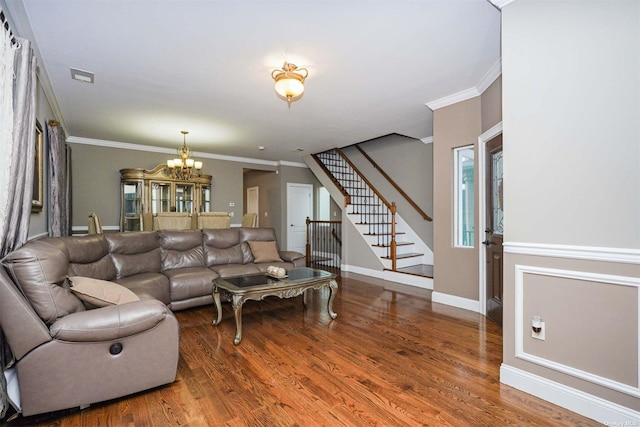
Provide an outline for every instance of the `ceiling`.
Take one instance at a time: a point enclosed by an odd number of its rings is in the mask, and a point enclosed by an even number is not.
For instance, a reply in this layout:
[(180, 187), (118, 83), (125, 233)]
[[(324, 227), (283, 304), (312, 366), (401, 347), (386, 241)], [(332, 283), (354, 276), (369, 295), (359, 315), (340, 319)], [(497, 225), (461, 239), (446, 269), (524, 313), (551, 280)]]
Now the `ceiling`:
[[(396, 133), (421, 139), (432, 136), (432, 112), (426, 104), (476, 87), (500, 59), (500, 11), (486, 0), (356, 1), (198, 0), (47, 0), (4, 0), (19, 34), (32, 40), (39, 59), (40, 78), (70, 140), (148, 145), (173, 149), (182, 143), (181, 130), (188, 130), (187, 144), (196, 152), (274, 161), (300, 161), (300, 156)], [(290, 106), (274, 93), (271, 71), (282, 66), (284, 60), (309, 69), (304, 96)], [(71, 79), (70, 67), (95, 73), (95, 84), (84, 83)]]

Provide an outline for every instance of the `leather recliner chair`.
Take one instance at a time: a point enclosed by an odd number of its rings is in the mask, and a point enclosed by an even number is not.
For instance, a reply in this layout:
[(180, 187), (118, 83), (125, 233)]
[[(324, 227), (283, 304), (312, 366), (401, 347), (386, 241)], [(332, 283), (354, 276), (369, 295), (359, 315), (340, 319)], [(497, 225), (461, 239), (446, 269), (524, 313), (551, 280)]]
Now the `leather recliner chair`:
[(68, 263), (63, 250), (52, 244), (34, 242), (38, 251), (21, 251), (19, 259), (13, 259), (13, 264), (7, 268), (14, 280), (0, 268), (0, 326), (13, 353), (19, 383), (22, 414), (26, 416), (69, 408), (87, 406), (93, 403), (120, 397), (173, 382), (176, 376), (179, 353), (179, 330), (177, 320), (168, 307), (160, 301), (151, 299), (91, 309), (87, 309), (64, 288)]

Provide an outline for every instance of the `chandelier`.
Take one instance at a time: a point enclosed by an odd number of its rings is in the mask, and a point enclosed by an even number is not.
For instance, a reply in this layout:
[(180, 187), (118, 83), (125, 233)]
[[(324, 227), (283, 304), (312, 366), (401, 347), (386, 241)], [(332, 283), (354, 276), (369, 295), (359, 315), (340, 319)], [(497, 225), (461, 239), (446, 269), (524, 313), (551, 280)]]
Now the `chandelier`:
[(296, 65), (285, 62), (282, 67), (282, 69), (274, 70), (272, 71), (271, 75), (275, 82), (275, 91), (282, 97), (286, 99), (289, 106), (290, 107), (292, 101), (299, 99), (302, 95), (304, 91), (304, 84), (305, 80), (308, 76), (308, 70), (304, 68), (298, 68)]
[(171, 159), (167, 160), (167, 167), (164, 172), (172, 178), (179, 180), (188, 180), (195, 176), (200, 176), (200, 171), (203, 165), (202, 161), (195, 161), (191, 156), (192, 151), (186, 144), (186, 135), (190, 132), (186, 131), (180, 131), (183, 135), (183, 146), (177, 149), (178, 158)]

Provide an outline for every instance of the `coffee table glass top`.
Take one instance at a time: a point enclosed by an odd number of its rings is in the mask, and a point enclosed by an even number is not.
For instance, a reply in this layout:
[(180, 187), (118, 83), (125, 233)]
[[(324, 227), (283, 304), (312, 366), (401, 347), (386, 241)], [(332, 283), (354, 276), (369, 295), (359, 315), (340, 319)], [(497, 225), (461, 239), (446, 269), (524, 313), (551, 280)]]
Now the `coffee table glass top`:
[(280, 279), (269, 276), (263, 273), (259, 273), (250, 275), (227, 278), (220, 278), (215, 280), (219, 287), (229, 290), (243, 291), (256, 290), (262, 288), (267, 288), (288, 287), (296, 283), (312, 281), (316, 279), (324, 280), (336, 277), (331, 272), (304, 267), (287, 270), (287, 277)]

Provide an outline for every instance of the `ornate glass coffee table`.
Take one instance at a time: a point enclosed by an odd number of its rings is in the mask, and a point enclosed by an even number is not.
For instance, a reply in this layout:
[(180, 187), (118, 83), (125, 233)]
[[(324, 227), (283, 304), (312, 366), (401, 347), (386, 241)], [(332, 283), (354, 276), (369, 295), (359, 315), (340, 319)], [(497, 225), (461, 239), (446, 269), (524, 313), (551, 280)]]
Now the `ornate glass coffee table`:
[(242, 306), (246, 300), (262, 300), (268, 296), (276, 296), (280, 298), (290, 298), (304, 294), (306, 290), (328, 287), (330, 294), (327, 305), (328, 313), (332, 319), (336, 319), (337, 315), (333, 310), (333, 303), (338, 287), (335, 274), (322, 270), (303, 267), (287, 270), (287, 277), (281, 279), (273, 278), (262, 273), (229, 278), (218, 278), (214, 280), (213, 295), (217, 312), (217, 318), (213, 321), (213, 325), (217, 325), (221, 322), (222, 312), (220, 293), (222, 289), (231, 295), (236, 325), (236, 332), (233, 344), (238, 345), (242, 338)]

